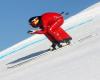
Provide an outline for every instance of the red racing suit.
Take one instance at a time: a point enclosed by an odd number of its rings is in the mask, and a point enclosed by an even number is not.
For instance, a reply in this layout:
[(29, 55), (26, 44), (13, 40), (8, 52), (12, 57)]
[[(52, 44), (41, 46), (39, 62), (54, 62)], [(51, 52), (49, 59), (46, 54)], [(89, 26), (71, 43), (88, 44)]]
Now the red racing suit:
[[(64, 39), (71, 38), (67, 32), (66, 32), (61, 28), (61, 26), (63, 23), (64, 22), (63, 16), (60, 14), (52, 12), (44, 13), (43, 15), (41, 15), (41, 21), (42, 21), (42, 24), (41, 23), (39, 27), (43, 27), (43, 30), (40, 30), (33, 33), (37, 33), (37, 34), (45, 34), (47, 36), (50, 41), (56, 40), (56, 41), (63, 41)], [(42, 25), (42, 26), (41, 26)]]

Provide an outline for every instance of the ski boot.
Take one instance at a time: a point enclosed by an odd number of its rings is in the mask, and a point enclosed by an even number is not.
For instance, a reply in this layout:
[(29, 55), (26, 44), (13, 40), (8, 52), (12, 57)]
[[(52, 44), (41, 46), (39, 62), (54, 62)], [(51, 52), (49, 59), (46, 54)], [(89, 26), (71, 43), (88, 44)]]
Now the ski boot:
[(71, 43), (70, 40), (71, 42), (72, 38), (67, 38), (69, 39), (63, 39), (65, 40), (61, 41), (61, 43), (63, 46), (68, 45), (72, 44)]
[(64, 47), (58, 42), (54, 43), (53, 43), (49, 50), (52, 51), (57, 50), (57, 46), (59, 48)]
[(56, 44), (54, 42), (49, 49), (51, 51), (57, 50), (56, 49)]

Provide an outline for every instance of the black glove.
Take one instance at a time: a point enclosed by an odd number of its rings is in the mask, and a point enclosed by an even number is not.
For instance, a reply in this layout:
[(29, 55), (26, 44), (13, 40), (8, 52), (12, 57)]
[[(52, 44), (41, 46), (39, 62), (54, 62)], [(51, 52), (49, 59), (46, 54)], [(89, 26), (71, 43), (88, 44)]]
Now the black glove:
[(33, 32), (34, 31), (29, 31), (31, 30), (27, 31), (27, 33)]

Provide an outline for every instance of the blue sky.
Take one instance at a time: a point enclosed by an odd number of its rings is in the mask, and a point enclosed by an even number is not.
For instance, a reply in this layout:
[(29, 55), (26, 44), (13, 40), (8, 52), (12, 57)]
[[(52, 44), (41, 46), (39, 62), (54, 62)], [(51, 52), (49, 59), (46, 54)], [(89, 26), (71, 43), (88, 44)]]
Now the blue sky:
[(24, 39), (25, 39), (31, 36), (32, 35), (27, 34), (27, 32), (30, 28), (28, 23), (28, 19), (33, 16), (40, 15), (45, 12), (51, 12), (49, 11), (58, 12), (63, 12), (61, 11), (69, 12), (69, 15), (64, 17), (66, 18), (65, 19), (71, 16), (76, 14), (84, 9), (97, 2), (99, 2), (99, 0), (0, 0), (0, 51), (5, 49), (23, 40)]

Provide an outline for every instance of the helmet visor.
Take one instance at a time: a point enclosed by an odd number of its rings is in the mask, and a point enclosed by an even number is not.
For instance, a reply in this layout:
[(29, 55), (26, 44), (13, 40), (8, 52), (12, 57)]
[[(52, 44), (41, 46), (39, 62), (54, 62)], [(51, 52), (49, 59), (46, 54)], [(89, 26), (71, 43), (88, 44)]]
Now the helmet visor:
[(34, 27), (35, 25), (36, 27), (39, 22), (39, 20), (36, 16), (36, 18), (32, 20), (30, 24)]

